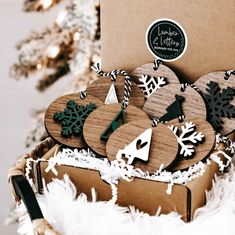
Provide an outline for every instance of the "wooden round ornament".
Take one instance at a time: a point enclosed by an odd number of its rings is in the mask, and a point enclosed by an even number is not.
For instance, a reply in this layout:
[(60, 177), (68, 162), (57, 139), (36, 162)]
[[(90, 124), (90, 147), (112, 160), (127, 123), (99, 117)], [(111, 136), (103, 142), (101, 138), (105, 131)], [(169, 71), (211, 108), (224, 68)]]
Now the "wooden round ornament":
[[(90, 84), (89, 85), (86, 90), (87, 93), (105, 102), (105, 100), (109, 91), (111, 84), (114, 84), (115, 89), (118, 101), (120, 103), (123, 101), (124, 97), (124, 78), (120, 76), (118, 76), (116, 80), (117, 81), (111, 81), (111, 77), (107, 77), (99, 78)], [(142, 109), (145, 102), (143, 94), (139, 87), (133, 82), (132, 81), (131, 90), (131, 96), (129, 100), (129, 104), (137, 107), (141, 109)]]
[(132, 73), (133, 80), (138, 84), (140, 83), (139, 79), (140, 79), (142, 75), (147, 75), (155, 78), (156, 81), (157, 77), (162, 77), (166, 78), (166, 84), (178, 84), (180, 83), (178, 78), (176, 75), (170, 68), (163, 64), (159, 64), (159, 67), (156, 69), (154, 69), (154, 64), (152, 63), (147, 63), (149, 64), (145, 64), (136, 68)]
[(203, 99), (199, 92), (197, 91), (189, 85), (184, 88), (182, 85), (171, 84), (166, 86), (162, 88), (158, 91), (153, 93), (148, 99), (145, 104), (143, 110), (152, 118), (161, 118), (165, 115), (169, 114), (174, 113), (174, 107), (176, 103), (176, 95), (179, 97), (183, 97), (183, 100), (180, 105), (184, 116), (187, 118), (189, 116), (196, 118), (206, 119), (206, 107)]
[[(160, 167), (163, 163), (164, 168), (169, 167), (175, 160), (177, 156), (178, 150), (178, 143), (176, 138), (172, 131), (168, 127), (163, 124), (158, 124), (157, 127), (153, 128), (150, 121), (146, 120), (147, 121), (142, 120), (128, 123), (122, 126), (113, 133), (110, 137), (107, 143), (106, 148), (107, 156), (110, 161), (115, 160), (118, 153), (119, 152), (124, 160), (128, 158), (129, 154), (135, 158), (132, 165), (136, 168), (139, 168), (144, 171), (148, 171), (150, 173), (156, 172)], [(142, 139), (140, 135), (148, 129), (152, 129), (151, 139), (142, 137)], [(146, 161), (140, 160), (142, 156), (141, 155), (149, 156)], [(149, 153), (147, 148), (145, 154), (143, 154), (145, 148), (149, 147), (145, 143), (150, 144)], [(143, 145), (142, 149), (137, 146), (142, 144)]]
[[(120, 112), (121, 108), (121, 104), (117, 103), (119, 104), (110, 104), (104, 105), (100, 107), (91, 113), (86, 120), (84, 126), (83, 130), (84, 138), (88, 146), (95, 152), (102, 156), (106, 156), (106, 145), (107, 141), (100, 140), (102, 135), (108, 128), (113, 121), (117, 116)], [(125, 112), (125, 116), (126, 122), (129, 122), (137, 120), (149, 120), (148, 116), (141, 110), (138, 108), (134, 106), (130, 105), (128, 105), (124, 112)], [(123, 120), (119, 120), (119, 124), (117, 125), (122, 125)]]
[[(205, 100), (208, 109), (208, 113), (207, 118), (217, 132), (219, 132), (224, 135), (231, 133), (235, 128), (235, 75), (231, 75), (230, 77), (226, 77), (223, 71), (213, 72), (205, 75), (199, 78), (195, 83), (195, 84), (200, 90)], [(222, 92), (225, 93), (222, 98)]]
[[(55, 113), (62, 112), (64, 112), (66, 108), (68, 108), (67, 104), (69, 100), (74, 100), (78, 105), (82, 105), (85, 106), (91, 104), (95, 104), (96, 108), (97, 108), (102, 105), (103, 105), (103, 102), (96, 98), (89, 95), (87, 95), (85, 99), (80, 99), (80, 95), (78, 93), (76, 94), (70, 94), (60, 97), (50, 104), (46, 111), (44, 121), (45, 127), (49, 135), (56, 141), (67, 146), (81, 148), (86, 147), (86, 144), (83, 138), (82, 133), (79, 135), (72, 135), (68, 137), (64, 137), (62, 134), (62, 129), (61, 122), (55, 121), (54, 118)], [(68, 119), (67, 119), (63, 121), (68, 121)]]
[[(177, 159), (173, 165), (171, 169), (174, 171), (181, 170), (188, 168), (194, 164), (204, 160), (211, 154), (214, 149), (216, 137), (215, 139), (215, 133), (211, 125), (206, 121), (202, 119), (191, 117), (189, 117), (180, 124), (177, 119), (170, 121), (167, 125), (172, 131), (176, 133), (179, 143), (179, 151)], [(187, 151), (193, 154), (187, 158), (182, 155), (187, 155)], [(200, 137), (202, 133), (204, 136), (200, 142)]]

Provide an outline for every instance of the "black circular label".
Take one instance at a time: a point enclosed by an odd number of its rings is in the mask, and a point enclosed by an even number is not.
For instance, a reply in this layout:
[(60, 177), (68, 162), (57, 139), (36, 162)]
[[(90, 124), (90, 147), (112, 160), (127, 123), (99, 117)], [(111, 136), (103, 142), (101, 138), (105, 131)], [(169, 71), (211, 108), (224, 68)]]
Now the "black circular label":
[(167, 61), (172, 61), (177, 59), (182, 56), (185, 51), (187, 47), (187, 38), (183, 28), (180, 25), (174, 21), (167, 19), (156, 20), (153, 24), (151, 24), (147, 32), (146, 38), (148, 47), (152, 54), (158, 58)]

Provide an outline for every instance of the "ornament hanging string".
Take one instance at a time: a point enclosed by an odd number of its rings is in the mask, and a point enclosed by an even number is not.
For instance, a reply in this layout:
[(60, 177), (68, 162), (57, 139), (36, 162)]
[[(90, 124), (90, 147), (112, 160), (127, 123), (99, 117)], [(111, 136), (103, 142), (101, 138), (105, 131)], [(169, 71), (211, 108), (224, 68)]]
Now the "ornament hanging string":
[(235, 77), (235, 69), (232, 69), (225, 72), (225, 74), (224, 79), (227, 80), (229, 79), (231, 75), (234, 75)]
[(152, 120), (152, 127), (158, 127), (156, 126), (160, 123), (159, 119), (155, 118)]
[(187, 87), (191, 87), (192, 88), (198, 92), (200, 93), (201, 92), (198, 87), (194, 84), (182, 83), (181, 86), (181, 92), (184, 92), (185, 91)]
[(125, 109), (126, 109), (129, 103), (129, 99), (131, 95), (131, 79), (129, 75), (126, 71), (120, 69), (114, 70), (110, 72), (107, 73), (102, 71), (101, 68), (100, 63), (97, 63), (93, 65), (92, 68), (93, 69), (96, 71), (99, 76), (104, 77), (111, 77), (112, 82), (113, 81), (116, 81), (118, 75), (119, 75), (123, 76), (125, 80), (124, 87), (124, 99), (122, 103), (122, 108)]
[(83, 91), (81, 91), (80, 94), (80, 99), (83, 100), (87, 97), (87, 92)]
[[(182, 85), (181, 83), (180, 91), (183, 92), (185, 91), (187, 87), (191, 87), (192, 88), (198, 92), (199, 92), (199, 90), (197, 86), (193, 84), (183, 83)], [(158, 124), (159, 123), (165, 124), (166, 122), (167, 121), (163, 121), (157, 118), (154, 118), (152, 121), (152, 127), (156, 127)], [(178, 118), (179, 122), (181, 123), (185, 120), (185, 116), (182, 111), (180, 113), (179, 111)]]
[(155, 71), (158, 70), (159, 66), (163, 63), (162, 60), (156, 58), (153, 63), (154, 64), (153, 68)]

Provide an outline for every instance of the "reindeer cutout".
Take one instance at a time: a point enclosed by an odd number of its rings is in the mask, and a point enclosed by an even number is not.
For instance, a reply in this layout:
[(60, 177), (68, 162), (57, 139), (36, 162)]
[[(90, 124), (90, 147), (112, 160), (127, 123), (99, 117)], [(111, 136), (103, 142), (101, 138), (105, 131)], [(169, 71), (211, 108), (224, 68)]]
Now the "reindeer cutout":
[(144, 161), (148, 161), (149, 157), (150, 143), (151, 145), (152, 130), (153, 129), (149, 128), (142, 133), (128, 145), (123, 149), (118, 151), (117, 155), (116, 156), (117, 159), (121, 159), (123, 157), (128, 159), (127, 164), (132, 164), (135, 158), (140, 159)]

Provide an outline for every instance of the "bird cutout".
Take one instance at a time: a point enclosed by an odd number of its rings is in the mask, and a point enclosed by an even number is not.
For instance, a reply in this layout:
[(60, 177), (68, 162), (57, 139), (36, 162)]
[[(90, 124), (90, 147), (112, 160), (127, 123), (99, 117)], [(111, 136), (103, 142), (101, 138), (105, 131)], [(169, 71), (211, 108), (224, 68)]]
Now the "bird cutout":
[(170, 105), (166, 108), (167, 113), (160, 118), (159, 121), (163, 123), (167, 122), (168, 121), (172, 120), (176, 118), (179, 118), (179, 121), (182, 122), (184, 118), (184, 116), (182, 108), (182, 103), (185, 99), (184, 97), (176, 94), (175, 97), (175, 101)]
[(103, 141), (107, 141), (110, 135), (118, 128), (119, 128), (119, 126), (126, 123), (126, 117), (125, 112), (122, 108), (120, 111), (112, 121), (102, 134), (101, 133), (100, 140)]
[(62, 112), (56, 112), (53, 117), (56, 122), (61, 122), (62, 127), (61, 134), (64, 137), (69, 137), (72, 135), (79, 135), (82, 133), (83, 125), (85, 121), (85, 120), (90, 113), (96, 109), (96, 105), (92, 103), (85, 105), (79, 105), (73, 100), (68, 100), (66, 109)]
[[(181, 104), (183, 112), (183, 116), (179, 115), (178, 122), (182, 122), (183, 117), (191, 117), (197, 118), (206, 119), (207, 112), (205, 103), (202, 97), (197, 90), (190, 86), (182, 87), (182, 84), (170, 84), (163, 87), (156, 92), (153, 93), (146, 101), (143, 109), (148, 115), (152, 119), (159, 119), (165, 115), (167, 115), (163, 118), (170, 119), (171, 115), (165, 113), (168, 111), (170, 113), (167, 109), (174, 107), (178, 102), (176, 99), (176, 94), (185, 98), (181, 100)], [(176, 104), (172, 104), (175, 102), (176, 100)], [(175, 117), (177, 118), (177, 114)]]
[(166, 78), (163, 77), (159, 77), (155, 78), (152, 76), (146, 75), (142, 75), (140, 79), (139, 77), (139, 82), (138, 86), (143, 92), (145, 98), (147, 98), (154, 92), (162, 87), (167, 84), (167, 82)]
[(215, 131), (219, 132), (222, 128), (223, 122), (222, 117), (228, 118), (230, 119), (235, 117), (235, 106), (229, 102), (233, 100), (233, 99), (235, 95), (235, 89), (230, 87), (221, 90), (218, 84), (219, 83), (217, 83), (213, 81), (209, 81), (211, 82), (207, 84), (207, 94), (205, 94), (205, 99), (208, 106), (208, 113), (207, 118), (209, 122), (213, 127)]
[(173, 125), (169, 126), (170, 130), (172, 130), (176, 137), (180, 146), (180, 150), (179, 154), (185, 158), (189, 158), (192, 157), (195, 152), (195, 150), (194, 146), (199, 143), (202, 143), (205, 137), (202, 132), (199, 132), (199, 133), (195, 131), (196, 127), (196, 125), (192, 122), (186, 122), (185, 124), (181, 126), (180, 131), (179, 128)]
[(111, 85), (105, 100), (105, 104), (109, 104), (118, 103), (118, 100), (115, 87), (114, 84), (111, 84)]
[(121, 159), (123, 157), (128, 159), (127, 162), (127, 164), (131, 165), (135, 159), (139, 159), (144, 161), (147, 162), (149, 158), (149, 153), (151, 142), (152, 132), (152, 128), (149, 128), (142, 133), (128, 145), (123, 149), (119, 150), (116, 156), (117, 159)]

